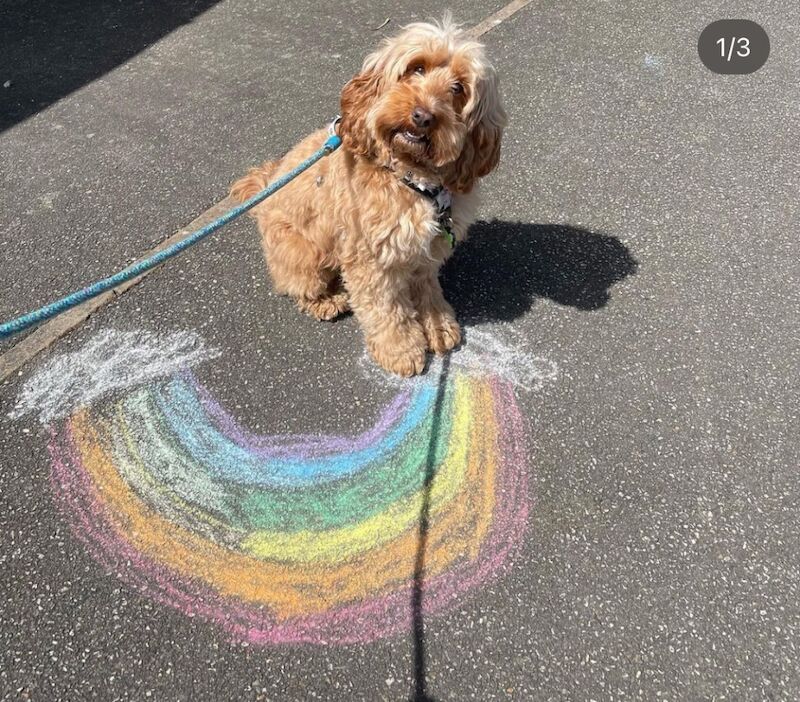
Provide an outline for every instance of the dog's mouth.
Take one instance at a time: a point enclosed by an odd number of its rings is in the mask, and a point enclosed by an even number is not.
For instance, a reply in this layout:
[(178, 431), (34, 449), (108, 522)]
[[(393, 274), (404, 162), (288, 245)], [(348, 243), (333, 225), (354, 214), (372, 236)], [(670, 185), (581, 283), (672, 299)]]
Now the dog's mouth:
[(430, 144), (430, 140), (427, 134), (410, 129), (404, 128), (396, 130), (392, 138), (392, 145), (401, 149), (413, 155), (423, 155), (427, 150)]

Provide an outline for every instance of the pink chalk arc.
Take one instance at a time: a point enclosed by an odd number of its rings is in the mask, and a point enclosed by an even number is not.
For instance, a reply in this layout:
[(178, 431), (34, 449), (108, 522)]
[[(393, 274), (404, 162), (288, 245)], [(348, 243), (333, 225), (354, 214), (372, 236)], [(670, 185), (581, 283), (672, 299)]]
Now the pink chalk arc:
[[(381, 528), (421, 505), (422, 493), (413, 470), (425, 472), (413, 442), (427, 441), (434, 409), (422, 391), (401, 390), (376, 420), (375, 426), (357, 437), (248, 437), (197, 379), (179, 376), (134, 389), (92, 408), (83, 408), (50, 426), (51, 481), (56, 501), (75, 533), (98, 563), (151, 600), (220, 625), (232, 639), (263, 645), (294, 644), (336, 645), (364, 643), (411, 630), (414, 552), (405, 547), (417, 537), (418, 519), (389, 535)], [(527, 525), (529, 494), (524, 425), (511, 384), (493, 376), (479, 378), (456, 370), (447, 382), (447, 444), (438, 455), (431, 487), (430, 564), (423, 577), (423, 614), (439, 614), (501, 572), (520, 543)], [(270, 495), (276, 488), (305, 501), (302, 509), (283, 531), (273, 525), (267, 530), (237, 513), (237, 495)], [(378, 475), (390, 480), (392, 461), (403, 462), (407, 482), (382, 495), (386, 505), (376, 512), (366, 499), (362, 515), (341, 497)], [(324, 516), (327, 490), (343, 504), (330, 528), (314, 528)], [(207, 569), (190, 558), (174, 556), (182, 549), (201, 548)], [(238, 567), (240, 579), (226, 579), (227, 558)], [(280, 488), (289, 470), (299, 483)], [(264, 572), (282, 574), (273, 587)], [(316, 490), (312, 508), (302, 492)], [(235, 459), (249, 461), (247, 469), (238, 471)], [(384, 560), (394, 548), (400, 556), (395, 562)], [(319, 550), (309, 554), (301, 546), (308, 542)], [(220, 468), (219, 461), (231, 461), (232, 468)], [(158, 537), (140, 533), (151, 527)], [(374, 573), (370, 563), (382, 563)]]

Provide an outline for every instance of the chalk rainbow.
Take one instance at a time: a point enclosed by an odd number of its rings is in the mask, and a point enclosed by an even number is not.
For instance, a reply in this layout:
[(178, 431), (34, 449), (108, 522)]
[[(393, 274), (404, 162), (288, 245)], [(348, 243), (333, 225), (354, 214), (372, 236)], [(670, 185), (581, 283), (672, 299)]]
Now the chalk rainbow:
[(454, 364), (440, 388), (435, 373), (428, 380), (400, 386), (369, 429), (355, 436), (257, 435), (245, 429), (186, 366), (140, 385), (128, 383), (110, 397), (72, 407), (64, 417), (48, 420), (53, 490), (74, 531), (101, 564), (150, 597), (187, 614), (217, 622), (236, 639), (263, 644), (365, 642), (410, 628), (421, 509), (425, 500), (429, 513), (424, 559), (423, 612), (436, 613), (498, 573), (523, 535), (529, 507), (523, 423), (509, 379)]

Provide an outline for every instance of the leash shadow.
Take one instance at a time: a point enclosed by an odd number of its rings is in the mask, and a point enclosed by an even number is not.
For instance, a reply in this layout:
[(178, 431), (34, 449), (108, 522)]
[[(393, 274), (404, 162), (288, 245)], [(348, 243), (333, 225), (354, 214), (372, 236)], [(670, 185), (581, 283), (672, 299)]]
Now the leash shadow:
[(450, 367), (450, 355), (444, 357), (437, 383), (437, 392), (433, 409), (431, 433), (425, 463), (425, 470), (419, 519), (417, 546), (414, 564), (411, 602), (413, 657), (413, 686), (410, 702), (437, 702), (427, 692), (427, 656), (423, 607), (424, 603), (424, 591), (425, 561), (430, 520), (431, 492), (436, 472), (436, 457), (439, 446), (441, 417), (443, 404)]
[(494, 220), (477, 222), (470, 228), (468, 240), (457, 248), (443, 270), (442, 283), (445, 295), (454, 308), (458, 319), (467, 325), (518, 319), (531, 309), (538, 298), (547, 298), (559, 304), (585, 311), (592, 311), (604, 307), (610, 299), (612, 286), (638, 271), (638, 263), (627, 246), (616, 237), (562, 224), (534, 224)]

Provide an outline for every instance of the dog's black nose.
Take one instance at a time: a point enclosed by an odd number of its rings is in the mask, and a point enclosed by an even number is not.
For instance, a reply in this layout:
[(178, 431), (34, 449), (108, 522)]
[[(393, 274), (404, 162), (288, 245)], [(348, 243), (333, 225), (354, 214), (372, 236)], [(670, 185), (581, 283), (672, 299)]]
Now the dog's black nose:
[(418, 107), (413, 110), (411, 117), (416, 127), (421, 128), (428, 128), (434, 123), (434, 116), (428, 111), (420, 107)]

